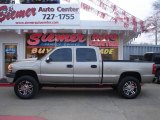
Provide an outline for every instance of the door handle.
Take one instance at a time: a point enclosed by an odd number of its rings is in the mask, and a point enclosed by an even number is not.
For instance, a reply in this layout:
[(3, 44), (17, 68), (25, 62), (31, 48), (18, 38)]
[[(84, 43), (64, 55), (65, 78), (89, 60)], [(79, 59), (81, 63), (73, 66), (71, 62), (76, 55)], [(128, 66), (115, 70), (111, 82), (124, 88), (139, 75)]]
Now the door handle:
[(97, 68), (97, 65), (91, 65), (91, 68)]
[(67, 65), (67, 68), (73, 68), (73, 65)]

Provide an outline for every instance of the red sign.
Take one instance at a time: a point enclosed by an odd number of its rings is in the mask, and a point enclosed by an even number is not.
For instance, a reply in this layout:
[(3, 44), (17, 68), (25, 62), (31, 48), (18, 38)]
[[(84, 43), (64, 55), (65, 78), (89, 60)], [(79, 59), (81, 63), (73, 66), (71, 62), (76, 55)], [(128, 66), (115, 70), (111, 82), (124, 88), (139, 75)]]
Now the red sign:
[(76, 43), (80, 45), (86, 45), (86, 38), (84, 34), (78, 33), (79, 34), (75, 33), (75, 34), (73, 33), (69, 34), (63, 33), (65, 34), (49, 33), (44, 34), (42, 33), (34, 33), (30, 35), (29, 34), (29, 38), (27, 38), (27, 46), (55, 46), (56, 43), (60, 45), (57, 46), (63, 46), (62, 44), (66, 45), (63, 43), (69, 43), (71, 44), (69, 45), (74, 45), (70, 43), (75, 43)]
[[(87, 36), (86, 34), (76, 33), (60, 33), (62, 34), (54, 33), (45, 33), (47, 34), (41, 33), (35, 33), (27, 35), (27, 46), (43, 46), (47, 47), (52, 46), (82, 46), (86, 45), (86, 41)], [(96, 34), (96, 33), (91, 35), (91, 39), (89, 43), (90, 46), (105, 47), (111, 48), (112, 47), (117, 48), (118, 46), (118, 35), (116, 34)]]
[(31, 16), (31, 15), (34, 16), (36, 15), (36, 8), (28, 8), (25, 10), (19, 10), (17, 11), (12, 8), (14, 7), (9, 7), (5, 5), (4, 6), (0, 6), (0, 22), (3, 22), (5, 20), (11, 20), (9, 19), (14, 20), (16, 18), (22, 18), (27, 17), (27, 18)]
[(95, 34), (91, 35), (91, 37), (90, 46), (105, 47), (118, 47), (118, 35), (116, 34), (109, 34), (105, 33), (107, 34)]

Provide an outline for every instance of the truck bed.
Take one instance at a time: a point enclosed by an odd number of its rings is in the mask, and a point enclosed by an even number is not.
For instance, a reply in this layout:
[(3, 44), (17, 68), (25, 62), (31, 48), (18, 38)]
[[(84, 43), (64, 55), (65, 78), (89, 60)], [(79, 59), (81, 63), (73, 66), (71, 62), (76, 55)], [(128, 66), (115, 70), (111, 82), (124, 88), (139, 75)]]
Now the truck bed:
[(101, 82), (106, 83), (116, 83), (114, 84), (118, 83), (118, 79), (119, 80), (121, 75), (123, 74), (127, 74), (136, 73), (135, 75), (139, 74), (141, 77), (142, 82), (143, 82), (147, 83), (152, 81), (153, 76), (152, 71), (153, 70), (149, 68), (152, 68), (153, 62), (139, 61), (122, 60), (103, 60), (102, 65), (102, 73), (103, 77), (102, 75), (103, 81)]

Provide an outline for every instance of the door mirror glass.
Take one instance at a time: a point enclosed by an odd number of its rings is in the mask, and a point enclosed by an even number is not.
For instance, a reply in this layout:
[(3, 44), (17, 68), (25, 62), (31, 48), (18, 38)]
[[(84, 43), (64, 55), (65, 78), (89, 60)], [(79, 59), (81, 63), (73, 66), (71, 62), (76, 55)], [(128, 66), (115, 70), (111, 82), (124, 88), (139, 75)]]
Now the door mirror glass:
[(48, 63), (50, 62), (50, 58), (48, 56), (48, 59), (47, 57), (45, 61)]

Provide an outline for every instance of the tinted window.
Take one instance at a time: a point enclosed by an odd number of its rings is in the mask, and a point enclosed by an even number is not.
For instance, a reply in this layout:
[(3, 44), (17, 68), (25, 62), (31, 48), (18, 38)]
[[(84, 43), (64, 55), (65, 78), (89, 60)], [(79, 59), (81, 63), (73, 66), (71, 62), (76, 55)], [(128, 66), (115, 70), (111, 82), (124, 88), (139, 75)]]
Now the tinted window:
[(89, 61), (93, 62), (97, 61), (96, 53), (94, 49), (90, 48), (77, 48), (76, 51), (76, 58), (77, 62), (91, 62)]
[(158, 54), (156, 55), (155, 55), (153, 60), (156, 64), (160, 64), (160, 55)]
[(50, 57), (51, 61), (58, 62), (71, 62), (72, 60), (72, 50), (69, 48), (60, 48), (62, 49), (58, 49), (51, 54)]
[(144, 56), (144, 60), (147, 61), (152, 61), (153, 54), (151, 53), (146, 53)]

